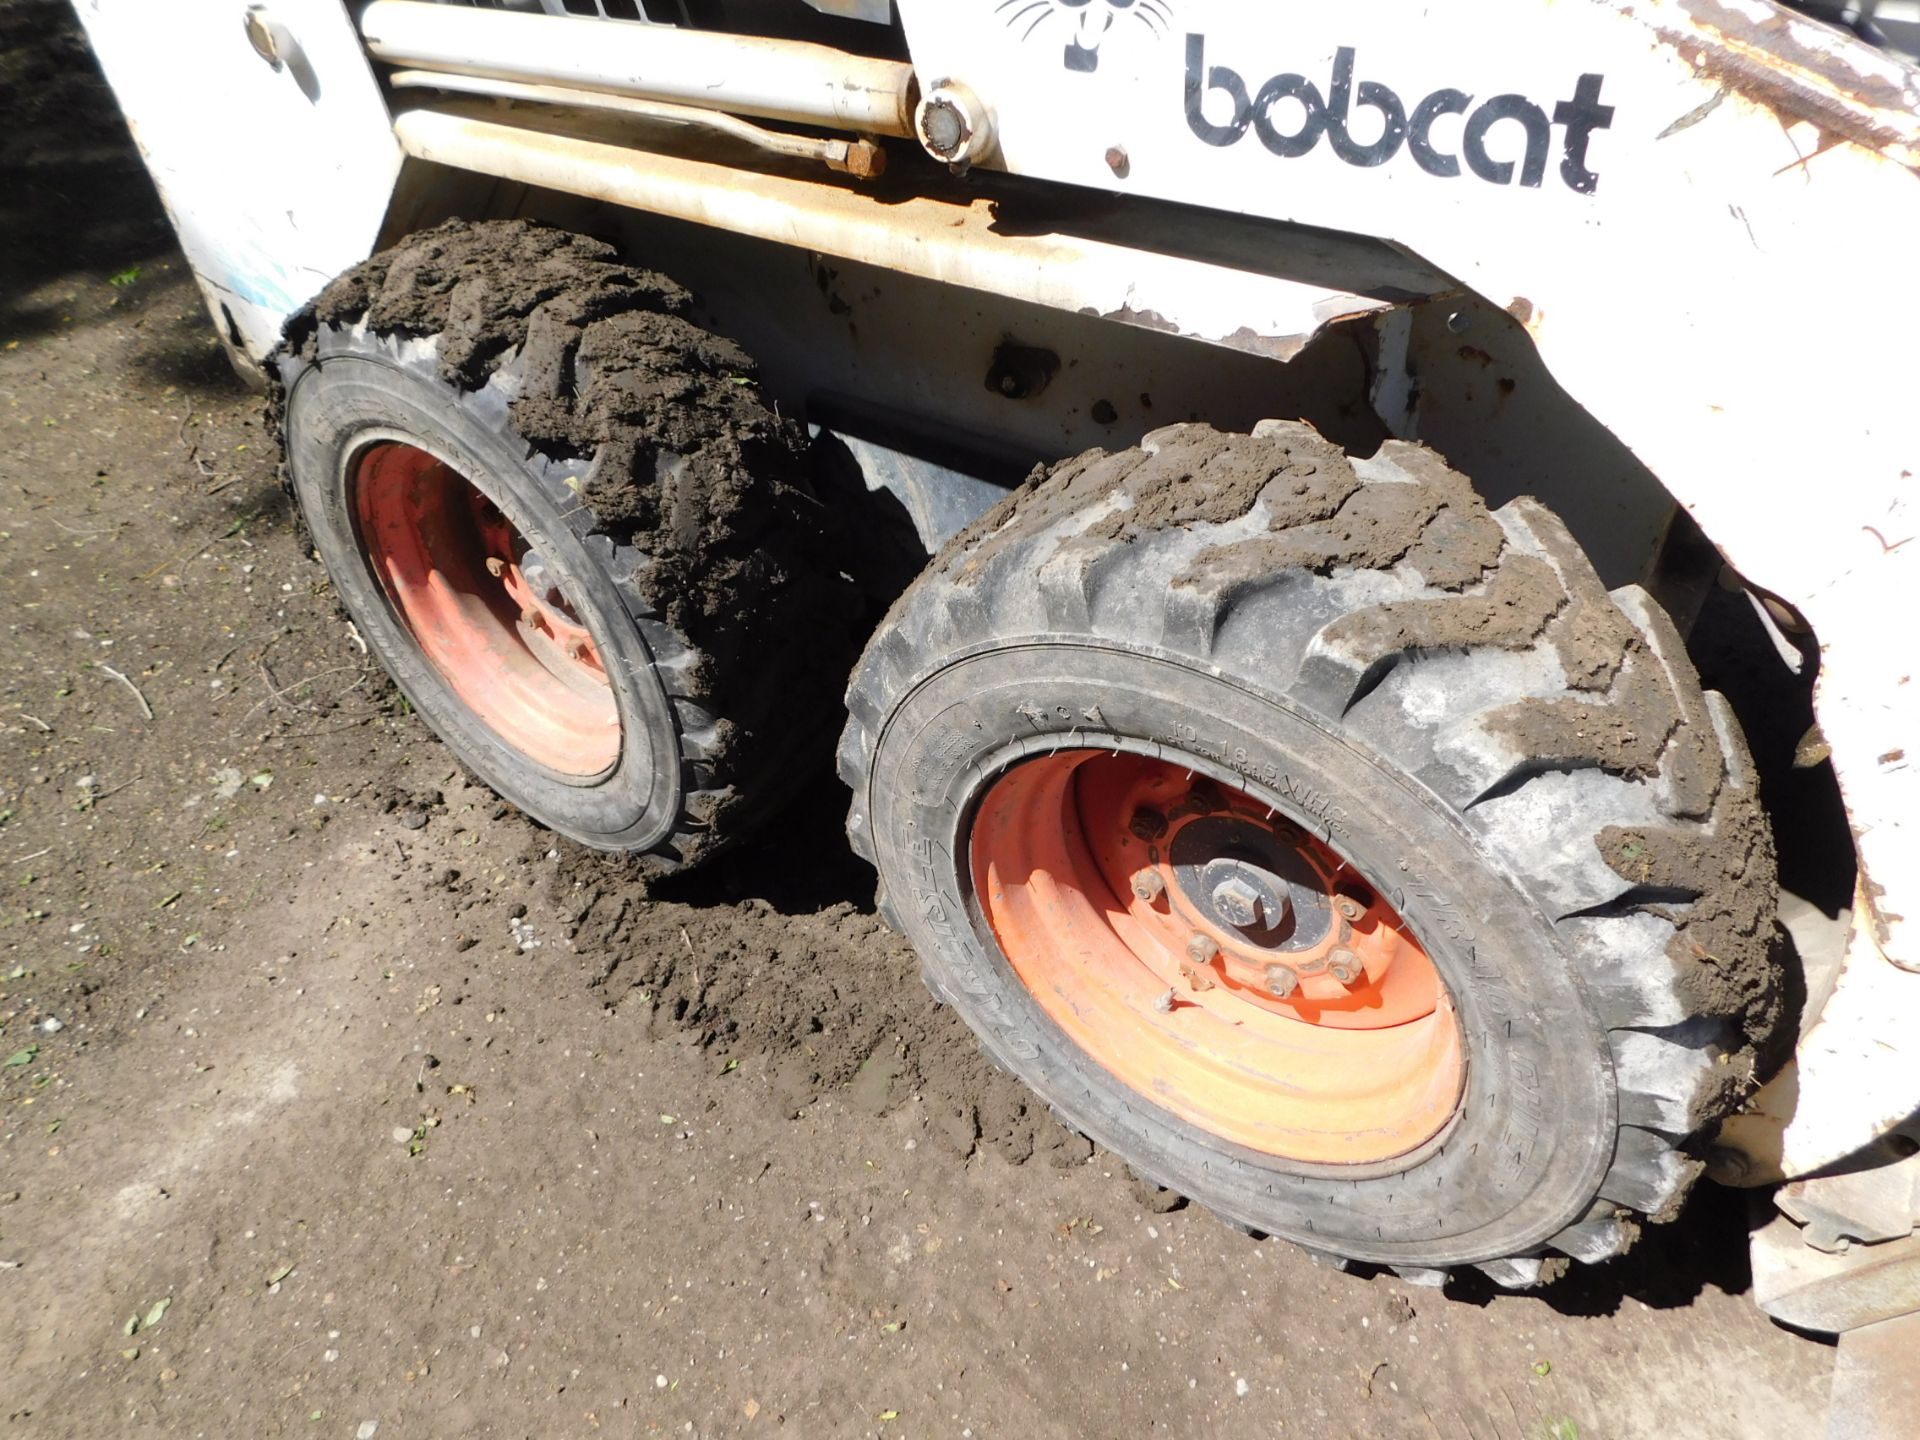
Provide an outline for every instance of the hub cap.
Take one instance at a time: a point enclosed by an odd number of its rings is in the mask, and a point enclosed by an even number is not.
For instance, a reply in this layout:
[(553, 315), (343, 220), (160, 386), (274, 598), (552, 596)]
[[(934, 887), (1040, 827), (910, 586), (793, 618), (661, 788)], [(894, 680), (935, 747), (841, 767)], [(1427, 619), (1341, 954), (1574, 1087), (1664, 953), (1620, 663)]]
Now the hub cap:
[(604, 774), (620, 756), (622, 736), (618, 707), (597, 647), (575, 608), (554, 580), (549, 566), (491, 501), (464, 477), (427, 452), (399, 442), (383, 442), (363, 451), (353, 469), (351, 492), (362, 544), (400, 622), (451, 689), (502, 741), (553, 772), (583, 778)]
[(973, 878), (981, 909), (1012, 968), (1044, 1011), (1094, 1060), (1131, 1088), (1217, 1137), (1272, 1156), (1308, 1163), (1372, 1164), (1407, 1155), (1442, 1133), (1457, 1110), (1465, 1080), (1464, 1050), (1452, 1002), (1431, 959), (1389, 902), (1331, 847), (1245, 794), (1163, 761), (1104, 751), (1072, 751), (1019, 764), (993, 784), (979, 809), (972, 840)]

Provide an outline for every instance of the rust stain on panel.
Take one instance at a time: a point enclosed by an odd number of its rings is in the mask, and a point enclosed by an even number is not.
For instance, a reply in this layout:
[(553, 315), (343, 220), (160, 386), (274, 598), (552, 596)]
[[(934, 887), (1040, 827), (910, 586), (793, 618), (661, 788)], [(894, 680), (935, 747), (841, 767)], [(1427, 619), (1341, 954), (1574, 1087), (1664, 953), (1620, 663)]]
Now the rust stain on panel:
[[(1679, 0), (1679, 7), (1694, 23), (1692, 30), (1660, 25), (1654, 29), (1702, 77), (1778, 116), (1785, 123), (1805, 122), (1815, 126), (1833, 141), (1857, 144), (1911, 170), (1920, 166), (1920, 73), (1894, 58), (1774, 6), (1762, 20), (1717, 0)], [(1669, 134), (1705, 118), (1704, 107), (1669, 126)], [(1809, 43), (1808, 34), (1831, 39), (1831, 47)], [(1867, 63), (1868, 69), (1849, 62), (1855, 58)]]

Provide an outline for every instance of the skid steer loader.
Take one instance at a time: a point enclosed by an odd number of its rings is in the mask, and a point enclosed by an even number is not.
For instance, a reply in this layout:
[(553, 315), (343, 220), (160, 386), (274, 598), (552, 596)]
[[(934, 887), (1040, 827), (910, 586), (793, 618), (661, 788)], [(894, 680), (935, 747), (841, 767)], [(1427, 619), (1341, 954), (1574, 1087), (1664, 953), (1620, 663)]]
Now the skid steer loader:
[[(852, 845), (878, 869), (880, 906), (991, 1056), (1139, 1174), (1250, 1230), (1435, 1285), (1468, 1266), (1516, 1288), (1616, 1255), (1679, 1208), (1698, 1175), (1775, 1194), (1752, 1245), (1758, 1303), (1788, 1325), (1843, 1336), (1841, 1376), (1885, 1376), (1920, 1339), (1920, 850), (1917, 845), (1920, 293), (1867, 262), (1920, 230), (1920, 74), (1883, 46), (1872, 7), (1814, 18), (1763, 0), (1273, 5), (1202, 0), (76, 0), (236, 366), (269, 389), (290, 486), (348, 612), (421, 714), (485, 782), (554, 830), (660, 870), (694, 864), (764, 818), (838, 739)], [(1855, 1414), (1845, 1383), (1835, 1433), (1891, 1434), (1915, 1412)]]

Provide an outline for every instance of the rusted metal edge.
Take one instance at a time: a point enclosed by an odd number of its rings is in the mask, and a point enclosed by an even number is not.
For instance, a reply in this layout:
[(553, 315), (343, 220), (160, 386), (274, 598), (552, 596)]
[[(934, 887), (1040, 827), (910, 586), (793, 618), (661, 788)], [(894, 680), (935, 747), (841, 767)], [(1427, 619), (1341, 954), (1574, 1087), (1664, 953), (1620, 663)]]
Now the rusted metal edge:
[[(537, 126), (466, 112), (456, 106), (405, 110), (394, 123), (402, 150), (415, 158), (706, 225), (880, 268), (1183, 337), (1275, 360), (1291, 359), (1331, 325), (1392, 307), (1389, 301), (1069, 234), (1001, 232), (990, 200), (884, 199), (828, 181), (757, 171), (744, 176), (740, 167)], [(1270, 317), (1265, 327), (1218, 324), (1182, 309), (1194, 295), (1217, 297), (1216, 314)]]
[(1920, 170), (1920, 70), (1843, 32), (1763, 0), (1676, 0), (1675, 7), (1692, 22), (1691, 28), (1659, 23), (1667, 7), (1656, 7), (1647, 17), (1650, 28), (1702, 77), (1778, 116), (1784, 123), (1803, 122), (1816, 126), (1831, 143), (1852, 143), (1909, 168)]

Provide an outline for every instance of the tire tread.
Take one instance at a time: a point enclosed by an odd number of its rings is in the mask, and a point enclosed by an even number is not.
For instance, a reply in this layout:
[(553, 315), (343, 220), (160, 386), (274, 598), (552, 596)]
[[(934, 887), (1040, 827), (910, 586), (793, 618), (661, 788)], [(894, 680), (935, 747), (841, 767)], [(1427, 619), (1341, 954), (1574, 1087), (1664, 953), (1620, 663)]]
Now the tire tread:
[[(293, 319), (270, 369), (272, 425), (283, 440), (286, 395), (301, 373), (331, 356), (376, 348), (445, 386), (449, 404), (519, 443), (532, 477), (615, 584), (649, 648), (676, 717), (682, 763), (681, 806), (668, 835), (641, 859), (651, 869), (678, 869), (702, 860), (762, 819), (807, 773), (799, 760), (836, 722), (835, 690), (852, 656), (853, 591), (842, 579), (826, 514), (805, 479), (805, 437), (762, 404), (747, 356), (688, 322), (691, 298), (670, 279), (622, 262), (610, 245), (526, 221), (449, 222), (399, 243), (341, 276)], [(622, 386), (636, 395), (670, 394), (669, 408), (589, 404)], [(663, 338), (651, 350), (610, 343), (642, 317)], [(696, 567), (712, 567), (725, 584), (689, 583)]]
[[(1619, 1137), (1592, 1211), (1527, 1255), (1497, 1257), (1483, 1266), (1500, 1284), (1537, 1284), (1571, 1259), (1595, 1264), (1630, 1246), (1641, 1222), (1671, 1219), (1701, 1168), (1693, 1152), (1752, 1087), (1755, 1050), (1779, 1021), (1773, 854), (1744, 745), (1723, 699), (1703, 693), (1671, 622), (1640, 589), (1607, 592), (1560, 520), (1530, 498), (1489, 512), (1468, 481), (1423, 447), (1393, 440), (1372, 459), (1352, 462), (1303, 424), (1267, 422), (1251, 436), (1174, 425), (1120, 455), (1093, 451), (1036, 474), (947, 546), (898, 604), (854, 676), (841, 771), (854, 789), (850, 828), (870, 859), (867, 786), (886, 715), (953, 650), (916, 642), (939, 616), (993, 616), (990, 632), (956, 620), (952, 641), (1077, 632), (1169, 649), (1357, 726), (1459, 809), (1499, 860), (1536, 894), (1563, 894), (1560, 927), (1612, 1037), (1619, 1094)], [(1448, 686), (1442, 720), (1422, 719), (1403, 685), (1427, 663), (1475, 682)], [(1545, 845), (1522, 813), (1555, 797), (1576, 805), (1577, 824)], [(1564, 852), (1550, 881), (1541, 850)], [(1140, 612), (1141, 597), (1158, 595), (1157, 617)]]

